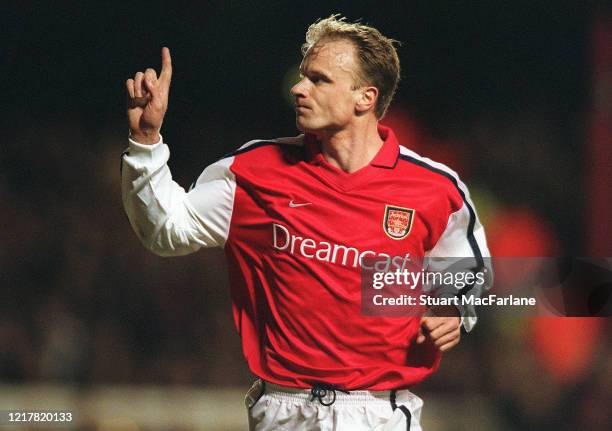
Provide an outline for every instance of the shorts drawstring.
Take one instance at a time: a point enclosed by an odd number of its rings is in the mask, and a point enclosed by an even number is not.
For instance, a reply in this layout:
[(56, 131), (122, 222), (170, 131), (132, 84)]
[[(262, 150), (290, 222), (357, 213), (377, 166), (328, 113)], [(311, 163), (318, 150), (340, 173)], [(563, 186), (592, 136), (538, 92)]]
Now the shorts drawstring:
[[(311, 401), (318, 399), (321, 405), (326, 406), (331, 406), (335, 402), (336, 398), (336, 391), (342, 392), (346, 394), (350, 394), (350, 392), (334, 387), (330, 385), (322, 384), (315, 384), (311, 390)], [(331, 401), (325, 402), (324, 400), (328, 395), (328, 393), (331, 397)]]

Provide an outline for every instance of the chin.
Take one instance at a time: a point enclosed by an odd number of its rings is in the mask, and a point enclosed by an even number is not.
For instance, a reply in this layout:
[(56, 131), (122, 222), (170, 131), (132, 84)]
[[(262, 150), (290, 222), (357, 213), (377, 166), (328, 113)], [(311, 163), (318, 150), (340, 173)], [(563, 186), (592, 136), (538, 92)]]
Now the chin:
[(305, 122), (303, 118), (298, 117), (297, 119), (296, 117), (296, 125), (297, 129), (304, 133), (313, 133), (313, 134), (322, 129), (321, 127), (317, 127), (317, 125), (315, 124), (311, 124), (307, 121), (306, 120)]
[(317, 129), (317, 128), (307, 122), (304, 121), (298, 117), (297, 119), (296, 117), (296, 126), (299, 131), (306, 133), (314, 133)]

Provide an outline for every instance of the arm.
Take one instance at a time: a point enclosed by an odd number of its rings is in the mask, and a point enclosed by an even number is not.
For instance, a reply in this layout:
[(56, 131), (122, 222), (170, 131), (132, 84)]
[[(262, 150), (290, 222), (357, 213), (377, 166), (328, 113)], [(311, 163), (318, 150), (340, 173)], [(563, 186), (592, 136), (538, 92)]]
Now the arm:
[(188, 193), (174, 181), (167, 164), (171, 152), (159, 134), (163, 118), (167, 108), (171, 73), (170, 53), (166, 47), (162, 51), (162, 70), (158, 81), (152, 69), (148, 69), (144, 74), (140, 72), (126, 83), (128, 95), (128, 118), (130, 133), (129, 147), (122, 157), (122, 199), (126, 213), (135, 232), (146, 248), (160, 255), (167, 256), (188, 254), (202, 247), (223, 246), (229, 230), (235, 187), (235, 179), (229, 168), (234, 158), (226, 158), (206, 168), (193, 189)]
[[(465, 185), (457, 179), (457, 184), (463, 195), (463, 206), (449, 217), (446, 228), (434, 247), (427, 254), (426, 264), (429, 271), (472, 272), (482, 271), (484, 275), (484, 284), (473, 283), (465, 286), (459, 291), (454, 287), (447, 288), (433, 287), (436, 295), (441, 297), (462, 296), (480, 296), (483, 291), (492, 287), (493, 274), (490, 262), (490, 255), (486, 242), (484, 230), (478, 219), (473, 202)], [(467, 332), (471, 331), (477, 320), (474, 306), (464, 306), (459, 301), (459, 306), (440, 307), (429, 311), (421, 320), (421, 331), (417, 339), (419, 343), (424, 342), (426, 338), (430, 338), (442, 351), (446, 351), (458, 344), (460, 337), (460, 327), (463, 326)]]

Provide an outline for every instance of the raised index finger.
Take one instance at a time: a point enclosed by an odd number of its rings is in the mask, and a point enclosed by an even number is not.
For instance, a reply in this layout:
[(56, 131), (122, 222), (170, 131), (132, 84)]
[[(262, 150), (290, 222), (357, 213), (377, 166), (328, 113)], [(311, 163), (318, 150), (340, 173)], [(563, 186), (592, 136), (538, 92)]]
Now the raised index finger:
[(161, 55), (162, 55), (162, 66), (159, 79), (166, 87), (170, 87), (169, 86), (171, 80), (172, 72), (172, 67), (170, 51), (167, 47), (163, 47)]

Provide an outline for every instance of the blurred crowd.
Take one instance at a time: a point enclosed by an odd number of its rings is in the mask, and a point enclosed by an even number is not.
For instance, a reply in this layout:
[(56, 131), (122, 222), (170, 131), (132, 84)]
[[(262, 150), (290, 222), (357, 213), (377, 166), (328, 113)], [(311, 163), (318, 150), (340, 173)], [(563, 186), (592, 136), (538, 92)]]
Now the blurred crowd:
[(0, 272), (2, 280), (0, 326), (0, 377), (3, 382), (49, 382), (82, 384), (158, 382), (172, 384), (243, 384), (246, 379), (237, 337), (227, 337), (234, 332), (221, 252), (205, 252), (189, 257), (165, 260), (146, 252), (133, 233), (121, 206), (119, 165), (120, 155), (126, 145), (125, 137), (99, 137), (105, 143), (86, 141), (81, 126), (72, 127), (47, 129), (49, 140), (37, 143), (35, 136), (25, 136), (8, 144), (12, 160), (8, 159), (0, 177), (0, 195), (4, 205), (0, 217), (3, 226), (0, 253)]

